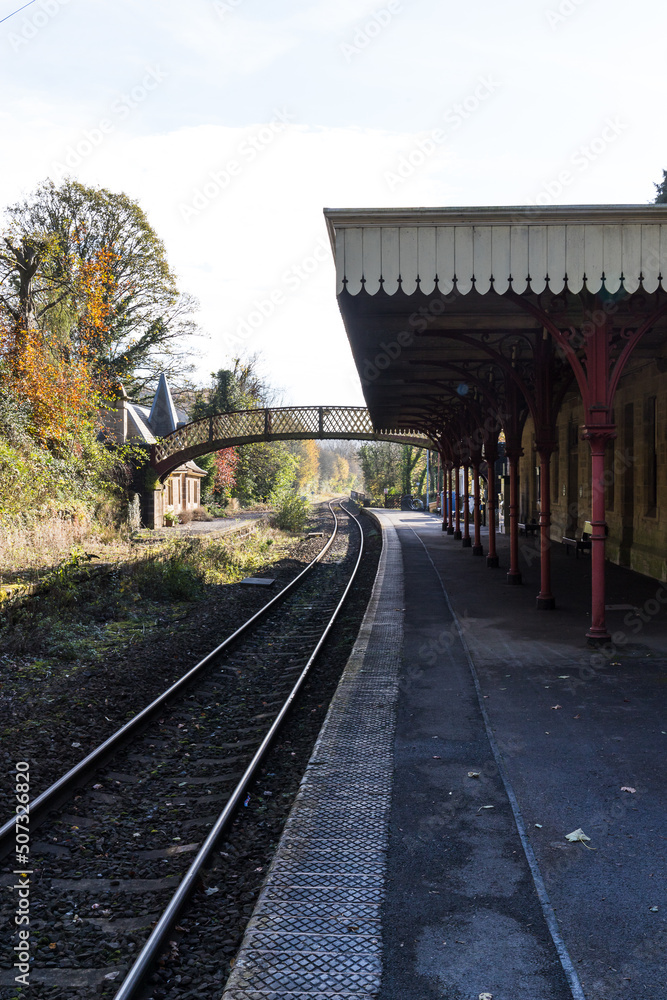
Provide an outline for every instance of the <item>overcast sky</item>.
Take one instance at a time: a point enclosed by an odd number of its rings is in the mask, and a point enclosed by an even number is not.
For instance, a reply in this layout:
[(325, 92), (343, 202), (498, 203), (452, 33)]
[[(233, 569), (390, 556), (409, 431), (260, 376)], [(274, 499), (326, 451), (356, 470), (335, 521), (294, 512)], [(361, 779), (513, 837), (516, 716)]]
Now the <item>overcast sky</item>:
[(665, 119), (665, 7), (657, 0), (477, 0), (473, 2), (423, 0), (37, 0), (12, 17), (21, 0), (0, 0), (0, 77), (2, 82), (0, 206), (13, 203), (47, 177), (70, 176), (136, 197), (164, 242), (182, 288), (201, 301), (201, 379), (240, 349), (262, 352), (267, 373), (289, 404), (357, 404), (363, 401), (335, 298), (333, 265), (322, 214), (323, 207), (441, 206), (652, 202), (667, 159)]

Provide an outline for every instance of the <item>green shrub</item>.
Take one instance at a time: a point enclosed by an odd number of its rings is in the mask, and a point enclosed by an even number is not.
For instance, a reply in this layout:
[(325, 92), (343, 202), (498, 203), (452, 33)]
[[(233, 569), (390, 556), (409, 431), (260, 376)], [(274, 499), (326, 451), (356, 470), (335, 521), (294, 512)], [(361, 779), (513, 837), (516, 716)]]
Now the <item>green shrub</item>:
[(284, 531), (297, 532), (303, 531), (310, 511), (310, 506), (307, 500), (292, 493), (283, 493), (276, 501), (275, 511), (272, 520), (274, 526)]

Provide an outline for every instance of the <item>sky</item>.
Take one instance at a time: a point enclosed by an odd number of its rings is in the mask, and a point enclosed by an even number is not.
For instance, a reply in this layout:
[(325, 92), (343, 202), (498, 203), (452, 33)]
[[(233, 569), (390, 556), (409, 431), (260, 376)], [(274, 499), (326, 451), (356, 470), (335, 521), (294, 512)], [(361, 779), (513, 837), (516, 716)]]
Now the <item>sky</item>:
[(666, 8), (657, 0), (475, 0), (181, 0), (36, 0), (14, 15), (23, 0), (0, 0), (0, 207), (15, 203), (48, 177), (59, 182), (65, 175), (136, 198), (165, 245), (180, 288), (198, 298), (201, 335), (192, 345), (201, 384), (239, 352), (261, 354), (263, 369), (285, 405), (363, 405), (363, 398), (335, 297), (333, 263), (322, 208), (650, 203), (667, 162), (667, 132), (664, 121)]

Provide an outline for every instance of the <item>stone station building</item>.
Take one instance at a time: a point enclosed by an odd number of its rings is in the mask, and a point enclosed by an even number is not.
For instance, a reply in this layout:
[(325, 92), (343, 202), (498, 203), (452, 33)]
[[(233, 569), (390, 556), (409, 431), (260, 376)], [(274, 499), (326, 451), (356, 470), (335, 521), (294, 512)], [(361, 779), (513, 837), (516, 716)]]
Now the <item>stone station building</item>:
[[(115, 410), (105, 412), (106, 436), (118, 444), (135, 443), (153, 447), (157, 440), (186, 425), (190, 419), (186, 413), (175, 406), (166, 376), (161, 374), (154, 398), (150, 407), (130, 401), (122, 387), (116, 401)], [(159, 488), (147, 492), (150, 510), (146, 511), (147, 521), (155, 527), (161, 527), (164, 523), (164, 513), (167, 506), (171, 505), (177, 514), (196, 509), (201, 503), (201, 480), (208, 474), (193, 461), (187, 461), (171, 471)]]

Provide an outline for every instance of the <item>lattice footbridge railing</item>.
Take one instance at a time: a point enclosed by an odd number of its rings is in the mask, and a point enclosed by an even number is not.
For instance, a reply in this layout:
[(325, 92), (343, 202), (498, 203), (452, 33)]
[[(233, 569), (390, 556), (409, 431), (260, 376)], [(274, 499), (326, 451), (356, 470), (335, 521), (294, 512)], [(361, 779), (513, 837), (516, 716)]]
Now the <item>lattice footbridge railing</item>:
[(205, 454), (225, 448), (262, 441), (311, 439), (392, 441), (432, 449), (433, 443), (422, 434), (407, 429), (379, 430), (373, 427), (368, 410), (362, 407), (288, 407), (284, 408), (267, 408), (223, 413), (199, 419), (183, 426), (158, 441), (151, 449), (151, 464), (159, 476), (163, 477), (183, 463)]

